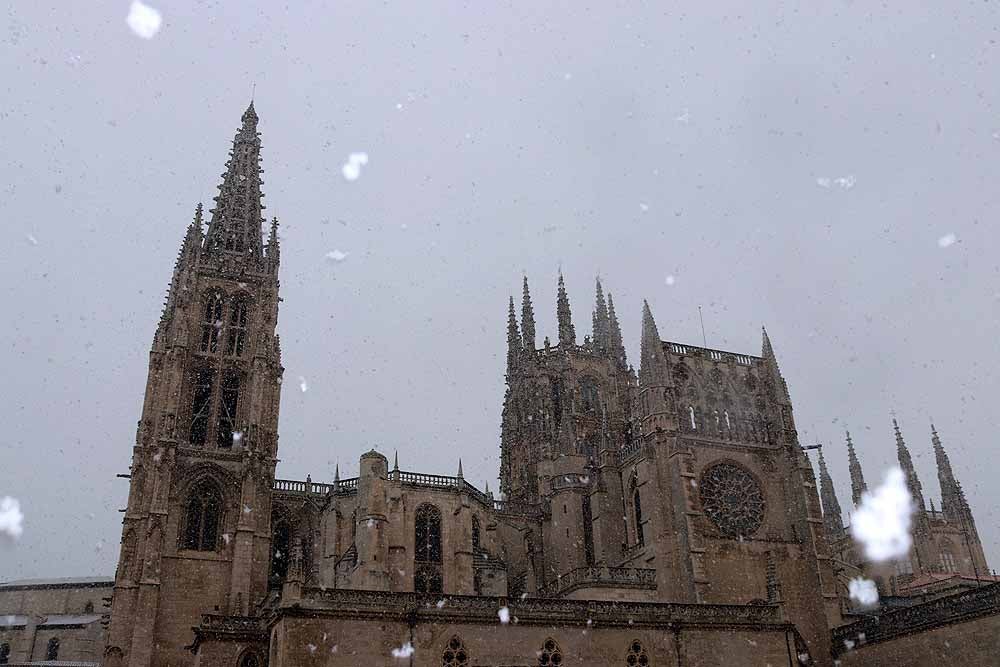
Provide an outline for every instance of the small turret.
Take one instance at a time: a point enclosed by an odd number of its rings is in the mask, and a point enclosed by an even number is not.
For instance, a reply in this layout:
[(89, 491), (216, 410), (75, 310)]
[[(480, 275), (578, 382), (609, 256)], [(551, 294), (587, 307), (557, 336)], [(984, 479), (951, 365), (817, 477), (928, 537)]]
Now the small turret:
[(533, 353), (536, 348), (536, 335), (535, 322), (532, 303), (530, 295), (527, 277), (523, 277), (522, 312), (522, 324), (523, 348), (527, 353)]
[(610, 331), (609, 340), (610, 353), (618, 364), (620, 368), (624, 369), (628, 366), (619, 322), (615, 312), (613, 298), (610, 292), (607, 299)]
[(853, 505), (856, 507), (860, 505), (862, 496), (867, 490), (861, 465), (856, 455), (852, 440), (849, 431), (846, 431), (846, 441), (848, 449), (849, 469), (851, 481), (852, 497)]
[(820, 481), (820, 493), (822, 505), (824, 526), (828, 538), (835, 538), (842, 535), (844, 528), (841, 509), (826, 462), (821, 449), (819, 455)]
[(908, 449), (905, 443), (896, 419), (893, 417), (892, 421), (897, 447), (897, 456), (899, 464), (905, 476), (907, 486), (915, 506), (918, 510), (925, 511), (926, 507), (925, 501), (922, 492), (922, 486), (920, 482)]
[(509, 377), (511, 373), (522, 353), (522, 339), (519, 330), (514, 307), (513, 296), (509, 299), (508, 322), (508, 341), (507, 364), (507, 372)]
[(559, 343), (560, 347), (575, 346), (576, 342), (575, 330), (572, 319), (568, 297), (565, 288), (564, 281), (561, 271), (558, 277), (557, 302), (557, 315), (559, 339)]
[(611, 330), (607, 305), (604, 296), (599, 276), (596, 280), (596, 289), (595, 306), (592, 318), (592, 340), (594, 349), (599, 353), (606, 354), (610, 348), (610, 344)]

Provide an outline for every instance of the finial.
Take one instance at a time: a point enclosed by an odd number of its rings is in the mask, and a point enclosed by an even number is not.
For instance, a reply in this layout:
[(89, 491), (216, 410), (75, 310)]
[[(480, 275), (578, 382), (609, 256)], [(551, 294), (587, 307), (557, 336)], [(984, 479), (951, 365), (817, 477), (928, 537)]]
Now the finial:
[(458, 472), (457, 476), (460, 480), (464, 478), (463, 471), (462, 460), (463, 459), (459, 458), (458, 465)]
[(395, 450), (394, 455), (394, 465), (393, 469), (394, 471), (398, 471), (399, 470), (398, 457), (398, 450)]
[(335, 475), (334, 480), (337, 484), (340, 480), (339, 465), (339, 461), (335, 466)]

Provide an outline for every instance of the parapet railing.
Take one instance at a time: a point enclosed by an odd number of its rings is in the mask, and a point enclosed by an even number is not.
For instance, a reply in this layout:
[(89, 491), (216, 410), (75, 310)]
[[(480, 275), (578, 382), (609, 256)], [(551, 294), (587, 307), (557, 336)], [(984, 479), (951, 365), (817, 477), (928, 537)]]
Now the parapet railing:
[(682, 355), (699, 355), (704, 356), (711, 360), (723, 362), (730, 361), (741, 365), (750, 366), (759, 358), (748, 355), (676, 343), (669, 342), (665, 344), (672, 353)]
[(573, 569), (538, 589), (538, 595), (542, 597), (556, 597), (582, 587), (590, 586), (656, 589), (656, 571), (651, 569), (599, 566), (586, 566)]
[(260, 617), (238, 616), (231, 616), (216, 614), (202, 614), (200, 629), (208, 631), (218, 632), (239, 633), (249, 633), (262, 632), (266, 629), (264, 619)]
[(832, 632), (834, 653), (838, 654), (846, 651), (848, 646), (858, 646), (868, 643), (887, 640), (907, 635), (929, 628), (989, 614), (1000, 614), (1000, 584), (991, 584), (979, 588), (933, 600), (912, 606), (900, 608), (836, 628)]
[(346, 494), (356, 491), (358, 483), (358, 478), (348, 478), (332, 484), (312, 482), (311, 480), (302, 481), (294, 480), (274, 479), (273, 490), (288, 493), (307, 495), (326, 496), (332, 492), (336, 494)]

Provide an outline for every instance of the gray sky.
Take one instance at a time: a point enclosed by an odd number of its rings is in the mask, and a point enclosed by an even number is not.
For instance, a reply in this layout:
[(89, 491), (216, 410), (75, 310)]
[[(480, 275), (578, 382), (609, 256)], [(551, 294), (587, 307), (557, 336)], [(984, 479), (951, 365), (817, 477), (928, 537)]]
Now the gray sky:
[[(518, 293), (522, 270), (530, 276), (541, 335), (555, 335), (555, 271), (564, 270), (580, 338), (589, 327), (595, 272), (614, 295), (631, 361), (637, 364), (641, 301), (648, 298), (665, 339), (701, 343), (697, 306), (702, 304), (709, 346), (757, 354), (765, 322), (789, 384), (803, 441), (823, 440), (844, 508), (851, 502), (842, 429), (850, 427), (870, 483), (878, 480), (895, 455), (888, 411), (896, 409), (928, 495), (939, 495), (928, 424), (932, 415), (973, 508), (992, 566), (1000, 564), (994, 456), (1000, 298), (997, 226), (1000, 133), (996, 6), (984, 3), (792, 3), (704, 3), (692, 12), (690, 3), (517, 3), (213, 3), (151, 2), (165, 14), (161, 32), (148, 42), (128, 31), (125, 2), (19, 2), (0, 17), (0, 212), (6, 233), (0, 251), (0, 304), (8, 322), (0, 333), (0, 493), (21, 499), (26, 531), (16, 547), (0, 551), (0, 578), (113, 573), (128, 483), (113, 476), (127, 470), (143, 393), (147, 356), (177, 249), (198, 201), (212, 198), (254, 81), (263, 142), (267, 212), (282, 219), (282, 338), (287, 379), (282, 398), (279, 477), (330, 479), (335, 461), (351, 476), (363, 450), (399, 451), (401, 467), (453, 475), (461, 453), (467, 478), (496, 487), (508, 293)], [(340, 166), (357, 150), (371, 157), (357, 182), (343, 180)], [(349, 254), (341, 264), (323, 259), (334, 248)]]

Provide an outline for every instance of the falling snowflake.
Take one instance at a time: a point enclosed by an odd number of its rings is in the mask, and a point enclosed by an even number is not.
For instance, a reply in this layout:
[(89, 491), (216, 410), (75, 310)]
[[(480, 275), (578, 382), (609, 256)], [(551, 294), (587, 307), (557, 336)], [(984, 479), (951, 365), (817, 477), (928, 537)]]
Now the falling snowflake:
[(303, 376), (299, 376), (299, 386), (302, 393), (306, 393), (308, 389), (308, 385), (306, 380)]
[(20, 509), (20, 503), (16, 498), (5, 496), (0, 501), (0, 536), (10, 540), (16, 540), (23, 534), (23, 514)]
[(876, 563), (907, 556), (911, 545), (910, 527), (913, 502), (905, 482), (904, 474), (898, 466), (889, 470), (883, 483), (872, 492), (867, 492), (863, 495), (861, 504), (856, 511), (851, 526), (851, 532), (855, 540), (863, 544), (867, 557)]
[(508, 624), (510, 621), (510, 613), (508, 607), (501, 607), (498, 611), (498, 616), (501, 624)]
[(325, 258), (334, 262), (340, 262), (344, 261), (349, 254), (338, 249), (335, 249), (325, 254)]
[(879, 597), (876, 585), (874, 581), (861, 577), (850, 579), (849, 586), (849, 592), (850, 598), (865, 607), (871, 607), (878, 603)]
[(36, 237), (32, 234), (29, 233), (25, 235), (26, 240), (32, 245), (36, 246), (38, 245), (38, 241)]
[(234, 445), (238, 445), (242, 442), (243, 433), (239, 431), (234, 431), (232, 437)]
[(316, 652), (317, 648), (316, 644), (308, 643), (306, 647), (310, 654), (314, 654)]
[(954, 244), (957, 240), (956, 234), (950, 233), (940, 237), (937, 242), (940, 248), (945, 248), (949, 247)]
[(856, 177), (853, 175), (849, 175), (834, 178), (823, 176), (815, 178), (816, 185), (825, 189), (829, 189), (835, 186), (844, 190), (851, 190), (856, 184)]
[(642, 212), (648, 212), (649, 210), (649, 205), (645, 203), (639, 203), (639, 207)]
[(252, 508), (249, 506), (244, 504), (243, 511), (245, 514), (249, 514), (252, 512)]
[(222, 537), (226, 545), (230, 544), (231, 537), (229, 533), (224, 533)]
[(134, 0), (130, 6), (126, 21), (131, 30), (138, 36), (145, 39), (153, 39), (160, 29), (162, 21), (162, 16), (159, 11), (137, 0)]
[(681, 123), (685, 123), (685, 124), (689, 122), (691, 117), (689, 112), (686, 108), (683, 113), (675, 118), (674, 120)]
[(342, 167), (342, 173), (345, 179), (349, 181), (354, 181), (358, 179), (360, 175), (362, 166), (367, 164), (369, 159), (367, 152), (350, 153), (348, 160)]
[(440, 599), (436, 604), (436, 608), (440, 609), (444, 607), (446, 603), (446, 599)]
[(665, 282), (667, 286), (672, 286), (674, 285), (676, 281), (675, 276), (671, 275), (667, 275), (665, 279)]
[(406, 658), (412, 656), (414, 653), (414, 648), (410, 642), (406, 642), (399, 648), (394, 648), (392, 651), (392, 656), (396, 658)]

